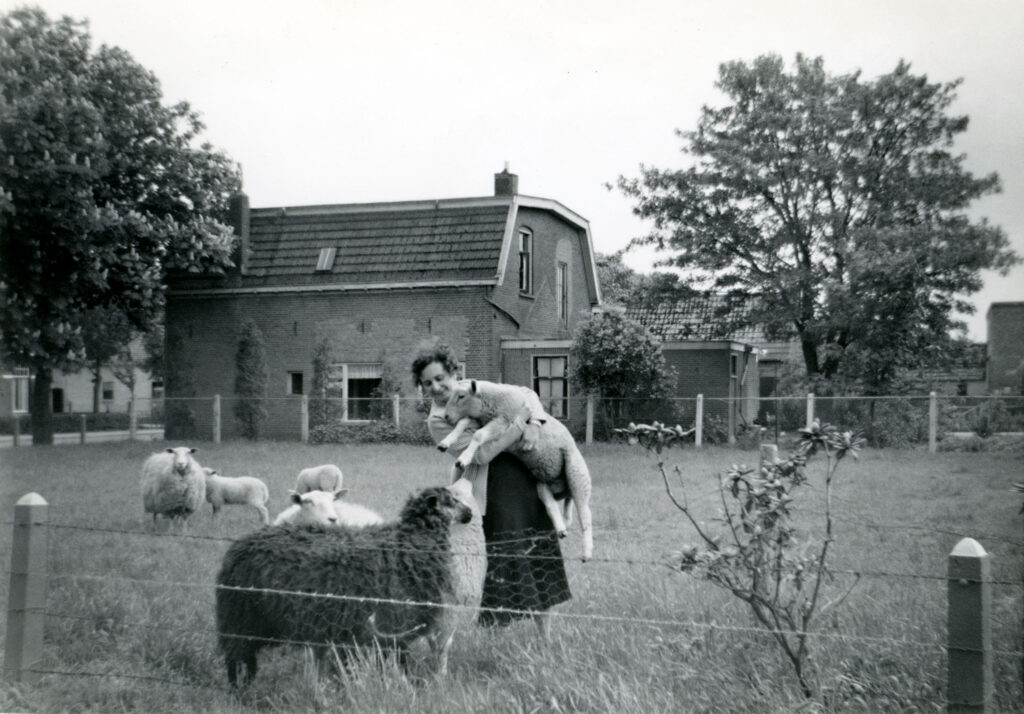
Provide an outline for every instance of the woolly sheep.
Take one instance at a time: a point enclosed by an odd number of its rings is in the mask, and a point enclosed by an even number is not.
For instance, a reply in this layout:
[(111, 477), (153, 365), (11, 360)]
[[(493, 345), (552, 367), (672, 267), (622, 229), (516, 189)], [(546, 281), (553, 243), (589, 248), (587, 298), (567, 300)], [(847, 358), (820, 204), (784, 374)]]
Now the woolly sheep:
[(253, 506), (258, 512), (263, 524), (269, 524), (269, 515), (266, 505), (269, 499), (269, 492), (265, 483), (257, 478), (248, 476), (228, 477), (220, 475), (214, 468), (204, 468), (206, 487), (206, 500), (211, 504), (215, 518), (224, 505), (246, 505)]
[[(217, 578), (216, 617), (218, 636), (230, 685), (249, 682), (257, 672), (257, 653), (264, 647), (284, 642), (309, 643), (319, 661), (331, 644), (344, 656), (349, 648), (373, 645), (396, 649), (405, 664), (409, 645), (423, 636), (429, 644), (433, 669), (438, 674), (446, 673), (448, 648), (458, 627), (479, 607), (484, 578), (485, 548), (478, 510), (447, 488), (434, 487), (409, 497), (397, 522), (363, 528), (286, 525), (259, 530), (230, 545)], [(282, 591), (317, 593), (323, 597), (288, 594)], [(459, 553), (453, 552), (453, 542), (459, 542)]]
[(274, 526), (289, 523), (296, 525), (320, 524), (327, 525), (342, 525), (358, 527), (383, 523), (383, 518), (375, 511), (362, 505), (340, 500), (349, 489), (339, 489), (329, 492), (316, 490), (301, 494), (294, 491), (289, 492), (292, 503), (274, 519)]
[(198, 449), (184, 446), (169, 447), (163, 452), (153, 454), (143, 463), (141, 483), (144, 511), (153, 515), (154, 526), (159, 515), (178, 521), (183, 525), (189, 516), (200, 508), (205, 498), (206, 488), (205, 472), (193, 455)]
[(315, 490), (333, 492), (343, 486), (343, 475), (341, 469), (333, 464), (324, 464), (319, 466), (307, 468), (300, 471), (297, 477), (295, 491), (301, 494)]
[(504, 449), (519, 458), (538, 481), (537, 490), (558, 534), (564, 537), (567, 525), (554, 493), (567, 493), (563, 511), (568, 517), (570, 501), (575, 503), (583, 535), (583, 561), (590, 559), (593, 551), (592, 520), (589, 504), (591, 492), (591, 480), (588, 467), (571, 434), (563, 423), (545, 413), (536, 392), (522, 386), (501, 384), (479, 380), (468, 380), (457, 383), (446, 406), (445, 419), (456, 428), (437, 446), (443, 449), (473, 422), (484, 425), (475, 431), (469, 444), (456, 460), (456, 467), (462, 471), (469, 465), (482, 445), (501, 438), (514, 420), (530, 418), (523, 437)]

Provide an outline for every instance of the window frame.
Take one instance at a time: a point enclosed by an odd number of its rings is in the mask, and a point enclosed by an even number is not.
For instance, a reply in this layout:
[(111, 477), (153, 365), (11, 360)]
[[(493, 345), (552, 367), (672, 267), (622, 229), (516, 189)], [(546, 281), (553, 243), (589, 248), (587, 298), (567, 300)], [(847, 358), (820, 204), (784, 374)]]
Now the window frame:
[[(301, 396), (305, 394), (304, 371), (288, 371), (286, 374), (286, 394), (289, 396)], [(299, 391), (295, 391), (295, 378), (298, 378)]]
[[(560, 420), (567, 420), (570, 416), (569, 360), (569, 354), (540, 354), (531, 356), (531, 380), (533, 390), (538, 394), (546, 411)], [(540, 360), (563, 360), (563, 368), (561, 376), (555, 377), (550, 375), (552, 371), (549, 366), (548, 375), (541, 375), (539, 368)], [(560, 415), (550, 408), (550, 404), (555, 400), (559, 401), (562, 406)], [(551, 396), (554, 391), (552, 387), (557, 383), (561, 385), (562, 396), (557, 397)], [(549, 382), (549, 389), (544, 391), (541, 387), (542, 380)], [(551, 393), (546, 397), (541, 393), (545, 391)]]
[(518, 232), (519, 278), (519, 291), (521, 295), (533, 295), (534, 291), (533, 267), (534, 247), (533, 232), (526, 228), (520, 228)]
[[(359, 379), (350, 376), (353, 367), (375, 367), (380, 373), (380, 377), (373, 377), (383, 383), (383, 370), (384, 364), (380, 362), (339, 362), (328, 365), (328, 380), (327, 389), (331, 391), (332, 385), (336, 390), (340, 384), (340, 396), (330, 396), (327, 398), (342, 400), (342, 412), (341, 421), (347, 423), (371, 423), (373, 419), (351, 418), (351, 413), (358, 410), (351, 409), (350, 400), (355, 399), (363, 399), (362, 397), (350, 397), (350, 383), (352, 379)], [(334, 373), (340, 373), (341, 379), (333, 379)]]
[(10, 373), (3, 375), (3, 379), (11, 381), (11, 411), (12, 415), (21, 414), (26, 414), (29, 412), (31, 393), (31, 377), (28, 368), (13, 368)]
[(320, 251), (315, 269), (315, 272), (329, 272), (333, 270), (336, 257), (337, 247), (322, 247)]
[(115, 385), (114, 381), (107, 381), (105, 380), (101, 382), (101, 400), (104, 402), (113, 402), (116, 396), (115, 389)]
[(568, 327), (569, 303), (569, 278), (568, 263), (564, 261), (557, 261), (556, 266), (556, 299), (559, 323), (563, 328)]

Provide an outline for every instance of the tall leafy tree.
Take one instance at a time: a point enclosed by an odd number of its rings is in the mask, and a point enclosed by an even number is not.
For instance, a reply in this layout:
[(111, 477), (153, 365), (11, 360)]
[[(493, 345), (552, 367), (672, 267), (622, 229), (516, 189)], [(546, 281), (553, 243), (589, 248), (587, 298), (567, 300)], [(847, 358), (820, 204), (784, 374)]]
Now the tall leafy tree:
[(269, 376), (266, 361), (265, 341), (262, 333), (254, 321), (248, 319), (242, 326), (236, 357), (236, 371), (234, 412), (240, 423), (243, 436), (251, 440), (258, 440), (262, 423), (269, 416), (265, 404)]
[(228, 157), (197, 141), (204, 125), (187, 103), (164, 106), (159, 81), (121, 49), (103, 46), (93, 50), (87, 24), (66, 17), (53, 22), (40, 9), (24, 8), (0, 16), (0, 329), (6, 361), (30, 368), (34, 377), (31, 404), (34, 443), (52, 443), (50, 396), (53, 369), (73, 367), (85, 360), (83, 330), (85, 318), (99, 308), (123, 314), (133, 326), (143, 331), (162, 308), (164, 279), (168, 270), (220, 269), (228, 265), (233, 233), (226, 223), (228, 197), (240, 188), (238, 168)]
[(685, 270), (694, 286), (728, 295), (746, 322), (763, 324), (772, 337), (797, 337), (810, 378), (849, 378), (871, 393), (884, 390), (899, 370), (931, 359), (934, 346), (944, 344), (951, 329), (961, 327), (954, 314), (974, 311), (964, 297), (980, 289), (982, 269), (1006, 270), (1019, 261), (1001, 229), (966, 215), (971, 202), (1000, 188), (996, 174), (977, 177), (964, 168), (965, 156), (953, 153), (954, 139), (968, 128), (968, 118), (949, 114), (959, 82), (932, 83), (901, 61), (893, 71), (868, 82), (857, 73), (835, 76), (826, 72), (823, 60), (797, 55), (791, 72), (776, 55), (722, 64), (717, 85), (728, 100), (722, 107), (703, 107), (696, 130), (679, 132), (691, 165), (681, 169), (642, 167), (639, 178), (619, 177), (618, 187), (635, 202), (634, 213), (654, 221), (651, 233), (634, 241), (665, 252), (662, 264)]

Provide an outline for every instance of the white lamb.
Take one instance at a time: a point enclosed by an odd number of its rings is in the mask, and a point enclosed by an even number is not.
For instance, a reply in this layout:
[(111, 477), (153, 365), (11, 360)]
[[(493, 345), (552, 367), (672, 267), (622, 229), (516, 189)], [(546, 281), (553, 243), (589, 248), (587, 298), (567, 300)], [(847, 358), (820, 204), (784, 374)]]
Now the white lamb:
[(300, 494), (316, 490), (331, 492), (343, 487), (343, 475), (341, 469), (333, 464), (324, 464), (319, 466), (307, 468), (300, 471), (297, 477), (295, 491)]
[(315, 490), (300, 494), (294, 491), (289, 492), (292, 503), (274, 518), (273, 526), (289, 523), (297, 525), (319, 524), (332, 525), (346, 525), (356, 527), (379, 524), (385, 522), (380, 514), (367, 507), (358, 504), (340, 500), (349, 489), (338, 489), (334, 491)]
[(181, 522), (182, 527), (190, 515), (198, 510), (205, 498), (206, 486), (205, 474), (199, 463), (192, 455), (197, 449), (179, 445), (151, 455), (143, 464), (141, 482), (144, 511), (153, 515), (154, 526), (159, 515)]
[(515, 420), (530, 418), (523, 437), (504, 449), (520, 459), (538, 481), (537, 490), (559, 536), (565, 537), (566, 521), (553, 492), (567, 493), (563, 511), (568, 515), (569, 501), (575, 502), (583, 534), (583, 561), (590, 559), (593, 549), (591, 513), (589, 507), (591, 480), (588, 468), (570, 432), (559, 420), (546, 414), (535, 391), (521, 386), (501, 384), (479, 380), (461, 381), (453, 391), (446, 406), (445, 419), (456, 428), (437, 446), (443, 450), (452, 444), (474, 421), (482, 425), (473, 435), (469, 444), (456, 460), (456, 467), (463, 470), (470, 464), (482, 444), (501, 439)]
[(213, 517), (217, 516), (224, 505), (245, 505), (254, 507), (258, 512), (263, 524), (269, 524), (269, 515), (266, 505), (269, 499), (269, 492), (266, 484), (257, 478), (248, 476), (228, 477), (220, 475), (214, 468), (204, 468), (206, 483), (206, 500), (211, 504), (213, 511)]

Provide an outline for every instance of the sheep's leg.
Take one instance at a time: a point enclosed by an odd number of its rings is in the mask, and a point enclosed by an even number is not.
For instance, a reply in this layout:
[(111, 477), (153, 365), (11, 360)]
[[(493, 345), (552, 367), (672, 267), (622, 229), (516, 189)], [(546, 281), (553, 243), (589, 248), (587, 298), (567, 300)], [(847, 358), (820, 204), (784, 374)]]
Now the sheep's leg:
[(593, 549), (592, 521), (589, 503), (591, 492), (591, 481), (588, 468), (578, 448), (571, 448), (565, 455), (565, 467), (567, 480), (579, 518), (583, 536), (583, 560), (587, 561), (592, 557)]
[(430, 647), (432, 658), (432, 670), (435, 676), (443, 676), (447, 674), (448, 653), (455, 634), (455, 627), (443, 627), (428, 637), (428, 643)]
[(473, 460), (477, 452), (483, 444), (492, 440), (499, 436), (509, 427), (509, 423), (500, 419), (495, 419), (483, 426), (474, 433), (469, 444), (463, 451), (456, 460), (456, 465), (460, 470), (464, 471)]
[(270, 521), (269, 520), (269, 515), (268, 510), (265, 506), (257, 504), (253, 504), (259, 513), (261, 520), (264, 525), (268, 525)]
[(461, 436), (469, 426), (474, 422), (470, 417), (465, 417), (459, 420), (451, 432), (437, 444), (437, 448), (443, 452), (447, 451)]
[(552, 522), (554, 529), (560, 539), (566, 536), (567, 527), (562, 516), (562, 510), (558, 502), (554, 497), (552, 492), (548, 486), (541, 482), (537, 482), (537, 489), (538, 496), (542, 502)]
[(545, 641), (549, 641), (551, 637), (551, 622), (550, 613), (546, 611), (539, 611), (534, 613), (534, 620), (537, 626), (542, 639)]

